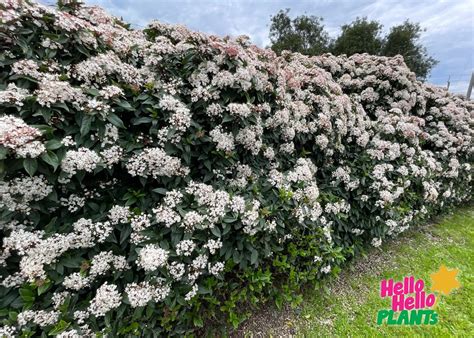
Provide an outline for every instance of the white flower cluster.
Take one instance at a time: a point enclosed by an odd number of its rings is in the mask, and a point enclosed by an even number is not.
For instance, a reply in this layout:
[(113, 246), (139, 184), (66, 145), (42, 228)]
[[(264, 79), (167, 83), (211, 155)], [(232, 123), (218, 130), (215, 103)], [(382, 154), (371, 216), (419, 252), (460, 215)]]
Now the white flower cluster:
[(131, 216), (131, 213), (129, 208), (124, 206), (116, 205), (109, 210), (108, 214), (108, 218), (111, 223), (113, 225), (121, 223), (128, 223)]
[(161, 267), (166, 266), (168, 260), (169, 252), (161, 248), (157, 245), (152, 244), (148, 244), (139, 251), (139, 256), (137, 260), (137, 265), (142, 268), (146, 271), (153, 271)]
[(261, 137), (263, 133), (263, 129), (261, 125), (256, 125), (252, 126), (246, 127), (240, 130), (235, 139), (237, 143), (241, 144), (244, 148), (248, 150), (254, 155), (258, 154), (262, 146), (262, 142)]
[(139, 70), (129, 64), (122, 62), (118, 56), (112, 51), (92, 57), (74, 66), (72, 73), (74, 77), (85, 82), (86, 84), (97, 83), (101, 84), (106, 83), (109, 76), (115, 76), (121, 81), (129, 84), (138, 85), (142, 83), (143, 78)]
[(46, 150), (45, 146), (40, 142), (38, 141), (33, 141), (26, 144), (22, 147), (17, 149), (16, 152), (16, 156), (20, 158), (25, 158), (29, 157), (31, 158), (35, 158), (39, 156), (45, 152)]
[(109, 85), (111, 86), (106, 86), (102, 88), (99, 92), (100, 96), (101, 96), (106, 99), (110, 99), (118, 96), (122, 96), (124, 94), (122, 89), (114, 85)]
[(184, 275), (186, 271), (185, 266), (185, 264), (176, 262), (172, 262), (168, 267), (169, 272), (173, 279), (177, 281), (181, 280)]
[(43, 327), (55, 324), (58, 321), (60, 313), (57, 311), (47, 311), (41, 310), (35, 311), (31, 310), (27, 310), (19, 313), (17, 319), (19, 325), (22, 326), (26, 325), (28, 322), (32, 322), (37, 325)]
[(124, 270), (129, 267), (127, 263), (126, 258), (122, 256), (115, 255), (110, 251), (103, 251), (96, 255), (92, 258), (91, 265), (89, 273), (89, 277), (94, 276), (99, 276), (104, 274), (109, 271), (112, 267), (116, 270)]
[(54, 79), (44, 78), (39, 85), (39, 89), (35, 91), (38, 103), (43, 106), (47, 107), (51, 107), (52, 104), (58, 103), (62, 103), (71, 102), (76, 105), (80, 106), (84, 102), (87, 100), (81, 89), (79, 88), (72, 87), (69, 82), (65, 81), (61, 81)]
[(104, 242), (106, 238), (110, 235), (112, 229), (108, 223), (94, 222), (87, 219), (81, 219), (73, 224), (73, 231), (66, 234), (57, 234), (44, 238), (43, 232), (32, 232), (20, 229), (11, 232), (10, 236), (3, 238), (3, 250), (7, 252), (12, 252), (16, 251), (21, 258), (19, 263), (18, 282), (24, 279), (32, 281), (38, 278), (45, 279), (46, 275), (45, 267), (54, 262), (65, 252), (72, 249), (93, 247), (98, 243)]
[(176, 246), (176, 254), (180, 256), (191, 256), (192, 253), (196, 247), (195, 243), (191, 240), (181, 240)]
[(139, 283), (131, 283), (126, 286), (125, 292), (132, 307), (141, 307), (147, 305), (151, 301), (158, 302), (162, 301), (170, 294), (171, 290), (170, 286), (165, 284), (159, 280), (154, 284), (149, 283), (151, 282), (146, 281)]
[(216, 103), (211, 103), (206, 109), (206, 113), (211, 117), (215, 117), (221, 115), (224, 110), (224, 108), (220, 105)]
[(215, 240), (213, 239), (209, 239), (205, 245), (203, 246), (208, 249), (210, 254), (212, 255), (216, 253), (218, 249), (220, 249), (221, 248), (223, 244), (221, 240), (219, 239)]
[(0, 208), (5, 208), (11, 211), (23, 212), (27, 214), (31, 211), (31, 207), (30, 203), (34, 201), (39, 201), (43, 199), (53, 192), (53, 188), (43, 176), (36, 176), (32, 177), (19, 177), (7, 182), (0, 182)]
[(72, 136), (68, 135), (69, 136), (65, 136), (61, 141), (61, 144), (65, 146), (66, 147), (75, 146), (76, 144), (77, 143), (73, 140)]
[(91, 279), (88, 277), (79, 272), (76, 272), (69, 275), (64, 278), (63, 284), (66, 289), (73, 290), (77, 291), (85, 288), (90, 286)]
[(39, 156), (46, 150), (44, 145), (40, 141), (34, 140), (42, 135), (40, 131), (36, 128), (28, 126), (22, 119), (9, 115), (0, 117), (0, 144), (6, 148), (13, 150), (18, 158), (24, 158), (29, 157), (34, 158)]
[(326, 213), (336, 215), (342, 213), (348, 213), (350, 209), (350, 204), (343, 200), (340, 200), (342, 201), (331, 203), (327, 203), (324, 209)]
[(219, 276), (224, 270), (225, 266), (224, 263), (220, 262), (218, 262), (213, 264), (209, 263), (208, 268), (210, 274), (215, 276)]
[(250, 166), (243, 164), (238, 164), (235, 168), (235, 177), (232, 179), (228, 180), (229, 185), (232, 186), (240, 188), (245, 188), (248, 184), (251, 179), (255, 177)]
[(248, 117), (251, 113), (251, 109), (250, 108), (247, 104), (242, 104), (232, 103), (227, 106), (227, 109), (231, 115), (234, 115), (239, 117), (244, 118)]
[(12, 73), (14, 74), (27, 76), (37, 80), (41, 78), (43, 75), (39, 71), (39, 67), (37, 63), (33, 60), (29, 59), (24, 59), (26, 60), (20, 60), (16, 62), (12, 65)]
[(91, 173), (97, 166), (101, 161), (100, 157), (95, 151), (82, 147), (77, 150), (68, 150), (65, 155), (61, 163), (61, 169), (70, 176), (76, 175), (77, 171), (81, 170)]
[(173, 112), (169, 120), (170, 126), (174, 129), (180, 132), (185, 132), (189, 127), (191, 123), (191, 117), (190, 110), (181, 102), (173, 97), (169, 95), (165, 95), (160, 99), (159, 106), (163, 109), (165, 109)]
[(9, 338), (13, 338), (15, 337), (16, 329), (14, 326), (10, 326), (6, 325), (0, 327), (0, 336), (2, 337)]
[(65, 302), (67, 298), (71, 296), (71, 294), (67, 291), (64, 291), (60, 292), (55, 292), (52, 298), (53, 306), (55, 310), (58, 310), (61, 305)]
[(68, 198), (62, 197), (60, 200), (61, 205), (67, 208), (69, 212), (73, 213), (79, 210), (84, 206), (86, 202), (86, 198), (84, 197), (79, 196), (75, 194), (71, 194)]
[(23, 106), (23, 99), (24, 101), (27, 96), (29, 96), (29, 91), (25, 89), (17, 87), (14, 83), (9, 83), (6, 89), (7, 90), (0, 91), (0, 104), (9, 104), (14, 105), (19, 107)]
[(290, 182), (308, 182), (312, 181), (317, 170), (316, 166), (308, 159), (303, 158), (299, 158), (296, 163), (295, 169), (286, 174), (286, 180)]
[(244, 212), (242, 216), (242, 224), (244, 225), (243, 232), (251, 236), (255, 235), (257, 233), (258, 229), (259, 219), (260, 203), (258, 200), (254, 200), (250, 209)]
[(165, 151), (159, 148), (147, 148), (138, 154), (133, 156), (128, 162), (126, 166), (129, 172), (133, 176), (140, 176), (144, 177), (151, 176), (156, 179), (162, 176), (172, 177), (173, 176), (184, 176), (189, 173), (189, 169), (182, 166), (180, 159), (178, 158), (167, 155)]
[(327, 265), (323, 267), (320, 270), (322, 273), (327, 274), (331, 271), (331, 265)]
[(148, 237), (147, 236), (142, 234), (141, 232), (151, 226), (150, 215), (146, 214), (140, 214), (142, 215), (137, 215), (133, 217), (130, 221), (132, 230), (131, 237), (131, 242), (135, 244), (137, 244), (143, 241), (148, 239)]
[(201, 227), (203, 228), (207, 226), (205, 225), (206, 219), (206, 217), (195, 211), (189, 211), (183, 216), (183, 220), (182, 225), (185, 229), (187, 232), (191, 232), (195, 229)]
[(121, 302), (121, 294), (117, 290), (117, 286), (113, 284), (108, 284), (107, 282), (100, 286), (97, 290), (95, 297), (91, 301), (88, 309), (89, 313), (97, 317), (101, 317), (106, 315), (106, 313), (120, 306)]
[(226, 152), (230, 152), (234, 150), (235, 146), (234, 142), (234, 138), (232, 134), (230, 133), (223, 132), (221, 127), (217, 127), (217, 128), (212, 130), (209, 135), (211, 136), (212, 140), (216, 143), (216, 147), (218, 150), (222, 150)]
[(194, 284), (192, 288), (185, 296), (185, 300), (188, 301), (189, 301), (197, 295), (198, 289), (198, 285), (196, 284)]
[(113, 146), (105, 149), (100, 152), (100, 154), (102, 161), (107, 168), (112, 168), (113, 164), (119, 163), (123, 155), (124, 151), (120, 146), (115, 145)]
[(373, 238), (371, 242), (371, 243), (374, 247), (378, 247), (381, 246), (382, 242), (382, 239), (380, 238)]

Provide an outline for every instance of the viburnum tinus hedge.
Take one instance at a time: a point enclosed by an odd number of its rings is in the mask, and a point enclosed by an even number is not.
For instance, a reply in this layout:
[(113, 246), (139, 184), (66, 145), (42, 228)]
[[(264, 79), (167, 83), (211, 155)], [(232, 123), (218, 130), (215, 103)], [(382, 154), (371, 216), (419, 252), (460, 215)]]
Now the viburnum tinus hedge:
[(0, 334), (8, 336), (58, 335), (63, 337), (200, 334), (211, 326), (223, 327), (222, 318), (235, 326), (245, 319), (251, 305), (271, 299), (279, 305), (286, 301), (297, 301), (300, 286), (335, 272), (343, 261), (367, 245), (376, 245), (456, 203), (470, 200), (472, 192), (473, 126), (473, 104), (440, 89), (418, 82), (399, 57), (390, 58), (356, 55), (348, 58), (329, 55), (311, 58), (290, 52), (278, 57), (271, 51), (255, 47), (244, 37), (223, 39), (190, 31), (183, 27), (152, 22), (145, 30), (135, 30), (96, 7), (85, 7), (72, 1), (54, 8), (27, 1), (9, 0), (0, 3), (0, 230), (2, 238), (0, 257)]

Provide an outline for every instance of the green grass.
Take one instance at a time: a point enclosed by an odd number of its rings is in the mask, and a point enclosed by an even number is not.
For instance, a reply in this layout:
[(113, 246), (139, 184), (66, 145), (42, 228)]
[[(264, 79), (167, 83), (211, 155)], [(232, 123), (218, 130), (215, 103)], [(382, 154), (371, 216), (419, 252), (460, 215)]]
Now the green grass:
[[(442, 337), (451, 336), (474, 337), (474, 207), (458, 209), (453, 215), (442, 218), (433, 224), (415, 228), (393, 241), (386, 243), (377, 249), (371, 249), (365, 257), (360, 257), (343, 269), (343, 273), (336, 280), (326, 282), (326, 291), (317, 290), (307, 292), (300, 314), (295, 318), (297, 335), (309, 337), (346, 336), (398, 336), (431, 336)], [(439, 322), (435, 325), (401, 326), (376, 325), (377, 310), (390, 308), (390, 300), (379, 298), (379, 287), (381, 279), (392, 278), (397, 281), (411, 275), (424, 280), (426, 284), (425, 289), (429, 291), (431, 284), (430, 274), (437, 271), (442, 263), (450, 269), (459, 269), (458, 279), (461, 284), (460, 288), (438, 299), (435, 310), (439, 315)]]

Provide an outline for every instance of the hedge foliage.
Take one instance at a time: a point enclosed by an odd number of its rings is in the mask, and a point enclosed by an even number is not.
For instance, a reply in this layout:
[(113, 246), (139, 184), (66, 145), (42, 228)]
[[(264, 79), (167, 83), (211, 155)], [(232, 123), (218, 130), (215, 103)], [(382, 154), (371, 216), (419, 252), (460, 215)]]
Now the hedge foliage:
[(64, 337), (86, 336), (165, 335), (200, 334), (213, 326), (222, 327), (222, 319), (235, 326), (245, 319), (250, 306), (270, 299), (279, 304), (298, 301), (300, 286), (337, 272), (342, 262), (368, 245), (376, 245), (454, 204), (470, 200), (472, 192), (473, 128), (473, 104), (435, 87), (418, 82), (400, 57), (390, 58), (356, 55), (348, 58), (329, 55), (314, 57), (285, 53), (279, 58), (272, 51), (255, 47), (244, 37), (220, 38), (190, 31), (184, 27), (153, 22), (143, 30), (135, 30), (96, 7), (84, 7), (73, 1), (53, 8), (28, 1), (8, 0), (0, 3), (0, 202), (2, 247), (0, 253), (0, 335), (29, 337), (49, 334)]

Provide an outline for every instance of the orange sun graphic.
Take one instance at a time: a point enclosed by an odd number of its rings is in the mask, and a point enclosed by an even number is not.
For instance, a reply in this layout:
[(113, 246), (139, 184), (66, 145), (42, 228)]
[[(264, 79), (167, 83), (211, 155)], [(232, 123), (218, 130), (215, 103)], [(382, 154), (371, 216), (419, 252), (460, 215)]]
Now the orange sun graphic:
[(452, 290), (460, 287), (460, 284), (456, 277), (460, 270), (456, 269), (449, 270), (442, 264), (438, 271), (430, 275), (432, 282), (431, 291), (437, 291), (447, 296)]

